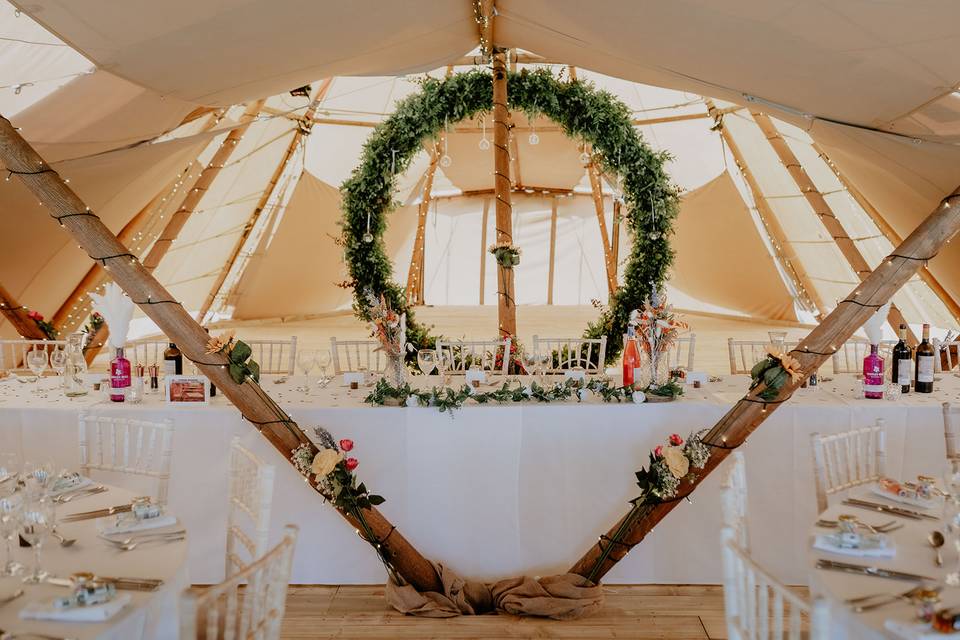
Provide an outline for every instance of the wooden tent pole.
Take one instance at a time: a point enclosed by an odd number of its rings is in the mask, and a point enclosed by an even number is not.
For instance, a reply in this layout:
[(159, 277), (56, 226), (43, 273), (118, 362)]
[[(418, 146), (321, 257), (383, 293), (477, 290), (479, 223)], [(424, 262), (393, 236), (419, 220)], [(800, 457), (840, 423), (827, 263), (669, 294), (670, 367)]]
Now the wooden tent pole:
[(311, 133), (313, 117), (326, 95), (333, 81), (333, 77), (323, 80), (314, 98), (308, 106), (299, 122), (288, 147), (241, 232), (231, 251), (230, 256), (218, 274), (211, 289), (196, 316), (197, 320), (202, 323), (213, 305), (228, 276), (232, 270), (257, 222), (275, 195), (281, 178), (287, 170), (290, 163), (302, 141)]
[(417, 227), (410, 266), (408, 272), (406, 292), (407, 304), (412, 305), (422, 305), (424, 301), (424, 288), (423, 284), (425, 256), (425, 234), (426, 222), (429, 211), (433, 183), (440, 156), (441, 141), (435, 144), (431, 152), (431, 159), (424, 176), (421, 200), (418, 209)]
[[(101, 221), (20, 135), (7, 119), (0, 117), (0, 159), (7, 168), (18, 172), (18, 177), (38, 198), (48, 213), (58, 221), (91, 257), (104, 263), (112, 278), (171, 339), (177, 342), (184, 355), (198, 364), (200, 369), (288, 461), (294, 449), (305, 445), (313, 452), (318, 451), (307, 436), (258, 384), (248, 379), (242, 384), (235, 383), (226, 368), (227, 358), (222, 354), (206, 354), (207, 333), (152, 275), (150, 271), (127, 250)], [(421, 591), (440, 590), (442, 586), (434, 569), (376, 509), (360, 510), (364, 523), (352, 513), (339, 511), (355, 528), (367, 528), (378, 541), (399, 574)]]
[(709, 114), (714, 118), (715, 125), (736, 163), (748, 186), (764, 227), (767, 232), (775, 254), (786, 272), (791, 276), (800, 288), (798, 292), (804, 297), (803, 304), (813, 311), (817, 320), (821, 320), (825, 314), (826, 306), (811, 282), (806, 272), (786, 236), (753, 174), (750, 170), (736, 142), (723, 124), (723, 114), (708, 97), (705, 101)]
[[(774, 400), (764, 402), (758, 394), (764, 390), (762, 385), (742, 398), (702, 439), (711, 447), (711, 454), (705, 468), (697, 473), (697, 479), (692, 482), (682, 481), (679, 491), (681, 495), (687, 495), (762, 423), (774, 411), (814, 372), (881, 306), (913, 276), (929, 256), (935, 255), (944, 244), (960, 230), (960, 187), (946, 197), (930, 216), (842, 302), (790, 353), (801, 362), (801, 379), (784, 385)], [(598, 582), (633, 546), (641, 541), (681, 500), (675, 500), (653, 505), (643, 505), (630, 511), (569, 570)], [(623, 533), (616, 545), (607, 541)]]
[(485, 271), (487, 251), (487, 236), (490, 202), (490, 198), (484, 198), (481, 226), (480, 255), (480, 271), (479, 294), (479, 300), (478, 304), (483, 305), (485, 293)]
[(601, 181), (598, 168), (592, 161), (587, 167), (597, 219), (603, 248), (608, 289), (609, 294), (613, 295), (617, 289), (617, 280), (616, 265), (612, 258), (610, 238), (607, 231)]
[[(497, 243), (513, 244), (512, 225), (511, 186), (508, 146), (509, 142), (509, 132), (507, 98), (507, 72), (504, 51), (495, 50), (493, 57), (493, 93), (494, 147)], [(516, 315), (514, 277), (513, 268), (505, 268), (498, 265), (498, 325), (500, 338), (514, 337), (516, 333)]]
[(558, 200), (555, 195), (551, 200), (551, 218), (550, 235), (547, 292), (547, 305), (553, 305), (554, 290), (555, 268), (556, 239), (557, 233), (558, 211)]
[[(883, 216), (843, 173), (817, 143), (813, 142), (811, 146), (818, 155), (831, 169), (839, 181), (854, 200), (860, 206), (890, 243), (895, 246), (902, 243), (902, 238), (886, 220)], [(922, 268), (919, 272), (919, 276), (944, 304), (956, 321), (960, 323), (960, 305), (946, 290), (928, 268)]]
[(46, 335), (40, 328), (33, 319), (28, 316), (28, 309), (19, 303), (13, 295), (0, 284), (0, 311), (21, 337), (26, 339), (35, 340), (43, 340), (48, 339)]
[[(769, 116), (761, 112), (751, 111), (751, 115), (794, 182), (860, 281), (864, 280), (871, 272), (869, 265), (857, 246), (848, 233), (832, 208), (819, 190)], [(907, 325), (908, 340), (911, 345), (916, 345), (918, 341), (901, 312), (895, 305), (891, 304), (888, 315), (888, 322), (896, 335), (900, 324)]]

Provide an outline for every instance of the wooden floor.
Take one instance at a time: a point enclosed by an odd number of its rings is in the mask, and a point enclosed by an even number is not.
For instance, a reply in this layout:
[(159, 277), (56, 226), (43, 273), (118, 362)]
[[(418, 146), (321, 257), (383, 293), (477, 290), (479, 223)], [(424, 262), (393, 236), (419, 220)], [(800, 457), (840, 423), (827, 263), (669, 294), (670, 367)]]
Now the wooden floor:
[(436, 620), (404, 616), (389, 608), (384, 599), (383, 586), (290, 586), (282, 639), (332, 638), (377, 640), (408, 639), (420, 640), (541, 638), (701, 640), (727, 638), (723, 614), (722, 587), (693, 585), (605, 586), (606, 603), (600, 612), (583, 620), (564, 622), (504, 615), (492, 616), (470, 616)]

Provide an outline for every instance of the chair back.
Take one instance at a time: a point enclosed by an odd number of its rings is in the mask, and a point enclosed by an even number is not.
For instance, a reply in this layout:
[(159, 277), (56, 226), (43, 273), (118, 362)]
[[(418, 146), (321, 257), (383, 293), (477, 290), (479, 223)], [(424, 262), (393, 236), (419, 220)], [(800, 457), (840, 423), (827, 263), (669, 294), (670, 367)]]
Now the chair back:
[(345, 372), (354, 372), (364, 370), (370, 372), (382, 372), (386, 366), (386, 355), (380, 350), (380, 343), (372, 340), (339, 341), (333, 336), (330, 340), (330, 350), (335, 374), (339, 375)]
[(743, 453), (735, 450), (730, 457), (730, 461), (721, 480), (721, 501), (723, 517), (723, 525), (734, 532), (737, 545), (743, 549), (749, 551), (748, 508), (745, 462)]
[(948, 402), (944, 402), (942, 406), (943, 412), (945, 444), (946, 455), (947, 461), (960, 460), (960, 433), (960, 405), (955, 406)]
[(682, 368), (688, 371), (694, 371), (696, 335), (692, 333), (685, 336), (675, 339), (671, 344), (667, 352), (669, 368), (671, 371)]
[(8, 340), (0, 340), (0, 370), (28, 370), (25, 360), (27, 352), (34, 349), (43, 349), (50, 353), (56, 348), (65, 349), (67, 342), (62, 340), (45, 340), (12, 339)]
[[(464, 372), (474, 365), (481, 367), (484, 371), (505, 376), (509, 371), (511, 338), (506, 338), (502, 340), (446, 341), (440, 339), (436, 340), (436, 350), (438, 354), (448, 353), (452, 362), (446, 372)], [(496, 358), (498, 354), (502, 356), (502, 366), (496, 367)]]
[[(834, 374), (858, 374), (863, 372), (863, 360), (870, 352), (870, 342), (855, 339), (845, 342), (832, 356)], [(890, 370), (892, 351), (897, 342), (893, 340), (884, 340), (879, 343), (878, 353), (885, 360), (885, 370)]]
[(228, 496), (228, 513), (226, 543), (226, 576), (230, 576), (246, 568), (249, 564), (265, 554), (267, 550), (275, 468), (265, 463), (240, 444), (240, 439), (235, 436), (231, 448)]
[[(266, 554), (238, 573), (228, 577), (224, 582), (201, 590), (193, 588), (187, 590), (180, 596), (180, 639), (229, 640), (279, 640), (284, 615), (287, 591), (298, 530), (295, 525), (286, 525), (282, 541)], [(244, 589), (239, 588), (242, 583), (246, 585)]]
[(950, 371), (959, 366), (960, 366), (960, 340), (943, 342), (936, 340), (933, 341), (937, 357), (935, 359), (935, 371), (939, 372)]
[[(737, 543), (737, 534), (732, 528), (724, 527), (721, 533), (724, 580), (724, 601), (727, 636), (730, 640), (755, 640), (780, 639), (801, 640), (803, 617), (810, 617), (811, 607), (808, 601), (780, 582), (753, 560), (749, 552)], [(818, 611), (814, 619), (817, 627), (815, 636), (812, 624), (810, 637), (819, 640), (828, 638), (829, 620), (825, 619), (827, 612), (818, 606)]]
[(825, 436), (815, 433), (811, 434), (814, 461), (815, 481), (818, 509), (821, 513), (827, 509), (829, 496), (855, 487), (874, 482), (885, 476), (886, 454), (886, 439), (883, 419), (877, 419), (875, 427), (862, 428)]
[(252, 358), (260, 365), (260, 374), (275, 375), (294, 375), (297, 346), (297, 337), (293, 336), (287, 340), (244, 340), (252, 349)]
[(168, 340), (151, 340), (145, 339), (130, 341), (125, 346), (126, 357), (135, 365), (140, 364), (147, 366), (154, 365), (163, 366), (164, 352), (168, 347), (170, 343)]
[(156, 499), (161, 504), (166, 504), (168, 491), (173, 441), (173, 423), (169, 418), (159, 422), (153, 422), (128, 418), (97, 415), (82, 411), (79, 417), (79, 431), (80, 467), (81, 473), (86, 476), (94, 470), (151, 478), (156, 478)]
[[(769, 340), (761, 341), (739, 341), (728, 337), (728, 347), (730, 370), (731, 374), (750, 374), (752, 367), (767, 357), (767, 350), (771, 344)], [(788, 351), (795, 348), (799, 342), (786, 342), (783, 347)]]
[(607, 336), (603, 336), (599, 339), (581, 338), (544, 338), (534, 335), (532, 341), (533, 353), (538, 356), (550, 356), (550, 361), (545, 371), (548, 374), (559, 374), (579, 366), (589, 373), (602, 373), (605, 366)]

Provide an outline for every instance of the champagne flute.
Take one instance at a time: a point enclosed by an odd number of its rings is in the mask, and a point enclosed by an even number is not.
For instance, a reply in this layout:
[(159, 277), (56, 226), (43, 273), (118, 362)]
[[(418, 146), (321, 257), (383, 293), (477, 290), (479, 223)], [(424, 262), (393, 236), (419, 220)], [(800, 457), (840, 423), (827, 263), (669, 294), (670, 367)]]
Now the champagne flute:
[(422, 349), (417, 352), (417, 360), (418, 366), (424, 376), (429, 376), (437, 366), (437, 354), (434, 350), (428, 349)]
[(4, 497), (0, 497), (0, 536), (5, 540), (6, 554), (6, 560), (0, 572), (0, 576), (5, 577), (15, 576), (23, 569), (22, 565), (13, 559), (13, 542), (16, 538), (19, 530), (23, 505), (23, 493), (14, 491)]
[(449, 372), (453, 365), (453, 355), (451, 351), (443, 350), (437, 351), (437, 357), (436, 361), (438, 370), (441, 376), (441, 383), (444, 387), (448, 384), (449, 376), (448, 372)]
[(318, 350), (316, 354), (316, 363), (321, 372), (321, 377), (318, 382), (318, 386), (321, 388), (325, 388), (331, 380), (329, 373), (329, 369), (332, 359), (331, 354), (329, 350)]
[(304, 349), (297, 352), (297, 364), (304, 376), (304, 384), (297, 389), (302, 392), (307, 396), (309, 392), (309, 374), (316, 365), (316, 354), (314, 350)]
[(68, 359), (67, 353), (61, 348), (58, 347), (50, 353), (49, 358), (51, 368), (55, 370), (58, 376), (62, 376), (63, 375), (67, 365)]
[(27, 364), (30, 370), (34, 373), (36, 385), (34, 391), (35, 393), (39, 393), (40, 379), (48, 364), (48, 355), (46, 350), (42, 349), (34, 349), (27, 352), (26, 357)]
[(25, 502), (22, 511), (20, 521), (21, 526), (20, 534), (31, 546), (34, 552), (33, 571), (22, 580), (26, 583), (40, 583), (51, 575), (41, 569), (41, 553), (43, 545), (55, 525), (55, 509), (53, 499), (45, 496), (32, 500), (28, 498)]

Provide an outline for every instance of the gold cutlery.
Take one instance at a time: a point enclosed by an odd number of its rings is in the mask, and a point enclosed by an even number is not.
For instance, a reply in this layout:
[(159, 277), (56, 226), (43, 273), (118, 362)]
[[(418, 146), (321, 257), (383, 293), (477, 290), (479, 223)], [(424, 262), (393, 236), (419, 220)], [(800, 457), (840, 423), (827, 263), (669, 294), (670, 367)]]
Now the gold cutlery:
[(928, 519), (937, 521), (939, 518), (931, 515), (897, 507), (862, 500), (854, 498), (848, 498), (843, 501), (843, 504), (871, 510), (910, 519)]
[(79, 497), (85, 497), (105, 492), (108, 490), (105, 486), (101, 485), (94, 487), (88, 487), (54, 497), (54, 502), (58, 504), (65, 504)]
[(130, 512), (132, 508), (131, 504), (119, 505), (107, 508), (77, 513), (68, 515), (61, 519), (62, 522), (73, 522), (91, 519), (106, 517), (120, 513)]
[(819, 559), (816, 565), (816, 568), (869, 576), (900, 580), (936, 582), (936, 578), (888, 569), (884, 569), (824, 559)]

